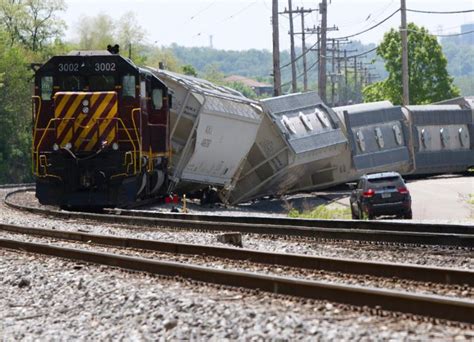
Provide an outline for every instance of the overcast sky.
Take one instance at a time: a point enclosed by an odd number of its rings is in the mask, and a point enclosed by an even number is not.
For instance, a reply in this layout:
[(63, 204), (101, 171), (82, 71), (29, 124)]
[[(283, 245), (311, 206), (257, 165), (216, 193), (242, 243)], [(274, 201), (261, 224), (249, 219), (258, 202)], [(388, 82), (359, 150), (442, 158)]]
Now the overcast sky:
[[(102, 12), (116, 18), (130, 11), (134, 12), (140, 24), (146, 32), (147, 43), (165, 46), (174, 43), (185, 46), (209, 46), (211, 34), (214, 48), (230, 50), (241, 50), (253, 48), (271, 50), (272, 43), (271, 22), (271, 0), (93, 0), (66, 0), (69, 9), (62, 15), (68, 26), (67, 39), (74, 39), (76, 33), (74, 29), (81, 15), (94, 16)], [(341, 37), (362, 31), (387, 17), (400, 6), (400, 0), (328, 0), (328, 26), (336, 25), (340, 30), (330, 33), (328, 37)], [(460, 25), (474, 22), (474, 13), (450, 15), (443, 15), (408, 13), (408, 20), (427, 27), (432, 33), (443, 34), (460, 32)], [(474, 9), (474, 0), (407, 0), (407, 8), (440, 11), (449, 11), (467, 9)], [(378, 43), (383, 37), (383, 33), (389, 29), (400, 25), (400, 14), (396, 15), (375, 29), (354, 38), (365, 43)], [(280, 15), (280, 39), (281, 49), (289, 48), (289, 24), (287, 15)], [(317, 11), (305, 15), (305, 27), (313, 27), (320, 19)], [(316, 8), (319, 1), (293, 0), (293, 7)], [(301, 17), (294, 18), (295, 31), (301, 31)], [(284, 11), (288, 5), (288, 1), (279, 0), (280, 11)], [(308, 45), (316, 41), (316, 37), (308, 37)], [(297, 37), (296, 43), (300, 46), (301, 40)]]

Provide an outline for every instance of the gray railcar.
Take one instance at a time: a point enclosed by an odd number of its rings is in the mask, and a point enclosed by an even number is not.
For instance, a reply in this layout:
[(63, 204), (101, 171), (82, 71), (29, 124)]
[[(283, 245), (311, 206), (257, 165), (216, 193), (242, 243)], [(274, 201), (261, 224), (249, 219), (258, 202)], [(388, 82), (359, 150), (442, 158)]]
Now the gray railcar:
[(380, 102), (360, 104), (334, 108), (343, 122), (350, 146), (352, 163), (351, 173), (348, 178), (357, 179), (363, 174), (373, 172), (396, 171), (403, 174), (411, 173), (413, 169), (413, 155), (409, 123), (401, 107), (392, 105), (388, 100)]
[(415, 174), (432, 174), (465, 172), (469, 167), (474, 166), (474, 140), (473, 119), (472, 110), (458, 105), (428, 105), (406, 106), (410, 120), (413, 138), (413, 144), (415, 163)]
[(350, 164), (350, 153), (347, 139), (344, 134), (339, 120), (335, 112), (323, 103), (316, 92), (308, 92), (267, 99), (260, 101), (264, 111), (264, 117), (256, 138), (233, 190), (225, 195), (231, 204), (270, 194), (282, 194), (305, 190), (311, 190), (345, 182)]

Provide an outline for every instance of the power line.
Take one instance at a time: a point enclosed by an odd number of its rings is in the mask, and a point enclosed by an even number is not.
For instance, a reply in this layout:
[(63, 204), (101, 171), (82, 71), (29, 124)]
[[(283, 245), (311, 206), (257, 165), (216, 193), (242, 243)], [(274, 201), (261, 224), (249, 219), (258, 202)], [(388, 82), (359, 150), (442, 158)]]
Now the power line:
[(416, 33), (424, 33), (437, 37), (447, 37), (460, 36), (469, 34), (474, 33), (474, 30), (469, 31), (465, 32), (450, 34), (443, 35), (439, 34), (434, 34), (427, 31), (415, 30), (411, 29), (407, 29), (406, 31)]
[[(294, 59), (295, 62), (300, 59), (305, 55), (311, 51), (314, 47), (318, 45), (319, 41), (319, 40), (314, 44), (312, 45), (308, 48), (307, 48), (306, 52), (303, 53)], [(280, 69), (282, 69), (292, 64), (292, 62), (291, 61), (286, 64), (282, 66), (280, 66)]]
[(368, 54), (376, 50), (377, 50), (378, 46), (375, 47), (369, 50), (356, 55), (348, 56), (345, 58), (348, 59), (356, 57), (360, 57)]
[[(313, 63), (309, 68), (308, 67), (306, 71), (310, 71), (312, 69), (317, 65), (318, 65), (319, 61), (319, 59), (317, 59), (315, 63)], [(292, 83), (292, 81), (289, 81), (283, 84), (282, 83), (282, 87), (286, 86)], [(297, 79), (301, 78), (304, 74), (304, 73), (305, 72), (301, 73), (296, 77)]]
[(371, 13), (362, 21), (359, 20), (350, 22), (343, 25), (338, 25), (339, 28), (344, 27), (342, 28), (357, 26), (364, 24), (364, 26), (367, 26), (378, 21), (376, 20), (383, 15), (386, 11), (395, 1), (396, 0), (391, 0), (388, 4), (383, 7), (383, 9), (375, 11)]
[(394, 12), (384, 19), (376, 24), (370, 27), (369, 28), (354, 34), (349, 35), (341, 37), (333, 38), (336, 39), (345, 39), (354, 37), (362, 34), (374, 29), (382, 24), (391, 18), (400, 11), (400, 8), (394, 11)]
[[(458, 36), (474, 33), (474, 30), (469, 31), (455, 34), (448, 34), (444, 35), (434, 34), (434, 36), (441, 37), (449, 37)], [(419, 31), (414, 31), (417, 32)]]
[(190, 17), (189, 18), (187, 21), (189, 22), (189, 21), (193, 20), (202, 13), (209, 9), (211, 7), (217, 2), (215, 1), (213, 1), (213, 2)]
[(451, 11), (430, 11), (422, 10), (410, 9), (406, 9), (406, 11), (411, 12), (429, 14), (454, 14), (469, 13), (474, 12), (474, 9), (465, 10)]

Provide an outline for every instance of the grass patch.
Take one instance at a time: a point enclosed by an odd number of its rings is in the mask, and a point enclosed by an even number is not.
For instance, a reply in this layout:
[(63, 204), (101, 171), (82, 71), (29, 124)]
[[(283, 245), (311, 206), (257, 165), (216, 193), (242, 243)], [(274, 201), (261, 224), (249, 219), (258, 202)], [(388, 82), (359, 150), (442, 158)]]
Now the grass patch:
[(327, 205), (321, 205), (311, 210), (300, 213), (297, 209), (291, 209), (288, 213), (288, 217), (295, 218), (302, 218), (325, 219), (351, 219), (351, 213), (350, 208), (346, 207), (342, 208), (332, 208)]

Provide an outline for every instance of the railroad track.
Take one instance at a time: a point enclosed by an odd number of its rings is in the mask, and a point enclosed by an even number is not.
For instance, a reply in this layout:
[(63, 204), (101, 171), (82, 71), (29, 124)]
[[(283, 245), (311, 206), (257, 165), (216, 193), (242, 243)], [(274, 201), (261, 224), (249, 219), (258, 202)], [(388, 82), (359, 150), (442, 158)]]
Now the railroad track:
[(20, 183), (18, 184), (0, 184), (0, 189), (5, 189), (22, 188), (30, 188), (35, 186), (35, 184), (33, 183)]
[(65, 219), (78, 219), (91, 220), (104, 223), (126, 225), (148, 229), (163, 227), (186, 230), (213, 231), (227, 231), (256, 234), (338, 240), (353, 240), (380, 243), (390, 243), (424, 245), (434, 245), (455, 246), (469, 248), (474, 248), (474, 227), (459, 225), (425, 224), (398, 222), (326, 220), (307, 220), (252, 217), (232, 217), (188, 214), (154, 214), (116, 209), (111, 211), (107, 214), (61, 211), (44, 208), (32, 207), (20, 205), (11, 200), (12, 195), (29, 189), (10, 192), (5, 199), (5, 203), (13, 208), (38, 214), (52, 216)]
[[(435, 295), (417, 294), (386, 289), (331, 283), (241, 271), (217, 269), (178, 262), (160, 261), (138, 257), (73, 248), (60, 247), (49, 244), (28, 242), (1, 238), (0, 247), (10, 249), (117, 267), (130, 270), (147, 272), (160, 275), (177, 276), (203, 282), (264, 291), (272, 293), (308, 298), (329, 300), (334, 302), (451, 320), (470, 323), (474, 323), (474, 301)], [(300, 255), (259, 252), (250, 250), (183, 244), (149, 240), (144, 240), (66, 231), (41, 229), (1, 224), (0, 230), (5, 232), (30, 235), (55, 239), (101, 245), (117, 248), (131, 248), (142, 251), (156, 251), (179, 254), (203, 255), (229, 259), (250, 261), (255, 263), (356, 274), (365, 274), (390, 278), (394, 277), (432, 283), (474, 285), (474, 272), (466, 270), (372, 262), (304, 256)]]

